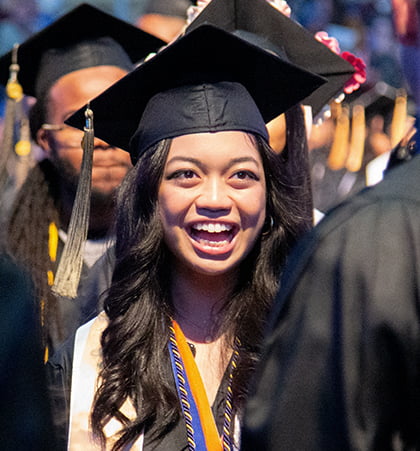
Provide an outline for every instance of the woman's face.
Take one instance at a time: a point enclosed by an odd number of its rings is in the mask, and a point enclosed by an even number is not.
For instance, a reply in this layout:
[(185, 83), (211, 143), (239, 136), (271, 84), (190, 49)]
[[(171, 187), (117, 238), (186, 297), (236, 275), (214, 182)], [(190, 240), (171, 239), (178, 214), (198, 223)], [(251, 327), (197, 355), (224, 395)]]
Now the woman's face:
[(265, 220), (266, 190), (265, 176), (262, 161), (256, 146), (247, 134), (239, 131), (225, 131), (214, 133), (203, 133), (186, 135), (174, 138), (169, 151), (158, 195), (159, 210), (164, 232), (165, 242), (175, 258), (175, 262), (178, 267), (206, 275), (221, 275), (236, 269), (252, 248), (259, 236)]

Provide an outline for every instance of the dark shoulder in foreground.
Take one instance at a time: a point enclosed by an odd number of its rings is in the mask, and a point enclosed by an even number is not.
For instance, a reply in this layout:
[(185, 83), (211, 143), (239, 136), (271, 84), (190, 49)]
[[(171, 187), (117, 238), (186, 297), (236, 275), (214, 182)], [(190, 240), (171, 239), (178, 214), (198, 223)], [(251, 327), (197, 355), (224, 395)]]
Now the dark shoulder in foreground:
[(46, 373), (52, 413), (54, 429), (57, 443), (56, 451), (65, 451), (67, 448), (67, 443), (69, 423), (70, 406), (71, 383), (74, 343), (74, 336), (72, 336), (62, 344), (48, 361), (46, 365)]
[(297, 449), (307, 451), (420, 449), (420, 432), (417, 421), (420, 412), (420, 155), (410, 161), (392, 169), (381, 183), (362, 192), (331, 211), (297, 247), (283, 274), (281, 288), (277, 296), (255, 385), (247, 405), (242, 436), (242, 450)]

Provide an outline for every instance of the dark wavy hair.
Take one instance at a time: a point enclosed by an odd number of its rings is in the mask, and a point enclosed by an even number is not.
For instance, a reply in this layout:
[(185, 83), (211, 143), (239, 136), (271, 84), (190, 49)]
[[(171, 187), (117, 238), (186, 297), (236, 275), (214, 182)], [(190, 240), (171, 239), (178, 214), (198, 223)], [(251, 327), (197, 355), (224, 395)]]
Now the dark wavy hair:
[[(113, 451), (121, 450), (145, 431), (147, 440), (152, 441), (166, 434), (179, 419), (181, 412), (176, 390), (165, 375), (170, 367), (167, 349), (172, 308), (168, 284), (170, 277), (169, 252), (164, 242), (162, 229), (157, 210), (158, 191), (171, 140), (164, 140), (146, 151), (124, 181), (119, 192), (116, 232), (116, 262), (111, 285), (104, 302), (105, 311), (110, 321), (101, 338), (103, 364), (100, 376), (102, 382), (96, 392), (91, 417), (92, 430), (101, 443), (105, 442), (103, 428), (113, 416), (124, 425)], [(258, 359), (267, 314), (278, 287), (279, 275), (288, 253), (300, 235), (312, 225), (311, 194), (308, 173), (306, 140), (302, 112), (297, 106), (288, 113), (288, 145), (281, 155), (275, 154), (262, 138), (250, 135), (256, 144), (261, 155), (266, 176), (267, 208), (267, 219), (260, 237), (250, 253), (241, 264), (239, 281), (225, 304), (222, 330), (228, 334), (227, 343), (232, 344), (234, 336), (240, 339), (239, 360), (233, 383), (233, 404), (236, 411), (242, 406), (246, 398), (249, 381)], [(131, 400), (137, 415), (132, 422), (119, 411), (127, 397)]]

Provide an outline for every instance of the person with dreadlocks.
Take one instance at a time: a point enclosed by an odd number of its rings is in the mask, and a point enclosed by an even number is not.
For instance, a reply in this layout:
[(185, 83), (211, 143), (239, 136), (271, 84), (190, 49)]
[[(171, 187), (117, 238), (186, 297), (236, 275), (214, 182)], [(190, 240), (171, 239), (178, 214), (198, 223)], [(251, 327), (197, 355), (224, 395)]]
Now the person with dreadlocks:
[[(11, 212), (7, 232), (6, 245), (11, 255), (30, 270), (35, 284), (37, 297), (41, 305), (41, 321), (43, 328), (43, 339), (46, 350), (51, 354), (80, 323), (80, 305), (72, 300), (55, 295), (51, 290), (57, 266), (65, 241), (80, 172), (83, 151), (81, 145), (82, 133), (64, 124), (65, 119), (87, 101), (97, 95), (132, 69), (134, 64), (161, 46), (163, 42), (134, 26), (113, 17), (87, 4), (82, 4), (65, 15), (20, 45), (17, 52), (18, 78), (25, 94), (34, 96), (37, 100), (30, 113), (30, 122), (32, 137), (45, 153), (46, 158), (39, 162), (29, 174), (17, 197)], [(95, 138), (93, 162), (91, 207), (88, 230), (88, 239), (84, 251), (83, 275), (106, 248), (106, 240), (114, 208), (114, 192), (131, 166), (127, 153)], [(7, 80), (11, 57), (11, 52), (0, 59), (0, 80)]]

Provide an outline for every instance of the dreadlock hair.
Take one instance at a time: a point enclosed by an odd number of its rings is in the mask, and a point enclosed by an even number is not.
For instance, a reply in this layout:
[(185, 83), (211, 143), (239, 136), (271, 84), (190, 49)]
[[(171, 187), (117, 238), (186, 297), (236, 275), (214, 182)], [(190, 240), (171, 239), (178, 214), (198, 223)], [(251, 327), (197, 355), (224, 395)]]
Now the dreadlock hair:
[[(54, 224), (60, 229), (58, 181), (59, 177), (54, 166), (47, 158), (36, 164), (29, 173), (15, 200), (8, 223), (7, 232), (7, 241), (8, 251), (15, 259), (28, 268), (33, 279), (36, 298), (40, 300), (39, 312), (40, 312), (42, 340), (44, 347), (52, 345), (48, 340), (53, 334), (60, 341), (65, 338), (61, 316), (58, 310), (58, 302), (56, 296), (52, 293), (48, 279), (48, 272), (54, 274), (57, 266), (56, 262), (51, 261), (48, 244), (49, 240), (49, 225)], [(37, 132), (46, 120), (49, 97), (47, 95), (38, 99), (29, 112), (29, 122), (32, 141), (37, 141)]]
[[(101, 338), (103, 360), (99, 377), (101, 383), (96, 392), (91, 417), (92, 430), (99, 442), (105, 444), (104, 426), (114, 417), (124, 425), (112, 451), (121, 451), (144, 431), (147, 443), (160, 438), (172, 428), (180, 418), (181, 412), (175, 387), (170, 384), (165, 376), (170, 366), (167, 348), (169, 337), (169, 326), (173, 312), (168, 285), (170, 278), (170, 254), (164, 242), (162, 228), (157, 209), (158, 191), (171, 140), (163, 140), (145, 152), (123, 182), (119, 192), (116, 225), (116, 262), (111, 285), (103, 302), (109, 322)], [(278, 288), (278, 279), (287, 254), (300, 235), (309, 228), (312, 221), (310, 191), (306, 182), (309, 180), (303, 119), (300, 109), (294, 109), (289, 116), (291, 120), (301, 121), (302, 133), (297, 126), (290, 128), (286, 151), (280, 155), (276, 154), (261, 137), (249, 134), (261, 154), (266, 180), (267, 221), (255, 246), (242, 263), (237, 285), (225, 303), (223, 313), (222, 331), (227, 333), (227, 343), (232, 344), (234, 336), (240, 339), (239, 360), (232, 385), (234, 410), (241, 408), (246, 398), (250, 378), (258, 360), (263, 333), (269, 308)], [(119, 410), (128, 397), (136, 412), (136, 417), (132, 422)]]
[(43, 160), (34, 167), (29, 173), (26, 180), (16, 198), (10, 216), (7, 232), (7, 249), (10, 255), (27, 269), (32, 275), (36, 296), (42, 303), (40, 311), (42, 328), (42, 337), (44, 346), (48, 345), (48, 338), (53, 328), (58, 337), (63, 338), (61, 320), (58, 310), (56, 297), (51, 291), (48, 281), (48, 271), (55, 272), (55, 263), (51, 261), (48, 247), (50, 222), (59, 226), (59, 216), (56, 203), (57, 195), (55, 189), (58, 185), (56, 170), (48, 160)]

